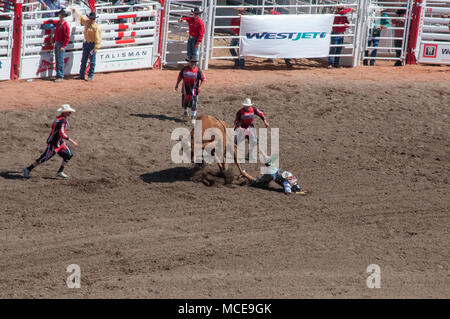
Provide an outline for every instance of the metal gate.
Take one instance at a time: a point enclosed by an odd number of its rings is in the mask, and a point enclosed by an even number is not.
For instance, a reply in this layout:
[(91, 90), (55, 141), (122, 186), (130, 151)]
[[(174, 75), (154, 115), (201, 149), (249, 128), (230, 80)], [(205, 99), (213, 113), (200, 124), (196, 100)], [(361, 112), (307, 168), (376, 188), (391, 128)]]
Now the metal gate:
[[(125, 5), (113, 6), (109, 4), (97, 5), (96, 10), (98, 23), (102, 30), (102, 42), (96, 56), (96, 72), (149, 68), (153, 66), (158, 57), (160, 6), (158, 2), (141, 0), (133, 6)], [(55, 65), (53, 53), (54, 43), (53, 44), (54, 25), (57, 21), (56, 14), (57, 10), (48, 10), (44, 11), (31, 11), (23, 12), (22, 45), (20, 75), (21, 79), (51, 76), (55, 74)], [(66, 48), (65, 65), (65, 74), (78, 74), (82, 55), (83, 33), (84, 28), (72, 15), (65, 19), (69, 22), (71, 29), (70, 42)], [(84, 14), (88, 13), (88, 7), (78, 8)]]
[(6, 80), (10, 78), (11, 66), (11, 62), (13, 26), (13, 5), (11, 1), (6, 1), (2, 0), (0, 3), (0, 80)]
[(419, 62), (424, 63), (450, 64), (450, 0), (429, 0), (424, 1), (423, 20), (420, 43), (419, 58)]
[(208, 14), (208, 0), (168, 0), (165, 2), (164, 13), (164, 26), (162, 46), (162, 64), (165, 66), (172, 66), (176, 67), (180, 64), (186, 63), (185, 59), (187, 54), (188, 26), (186, 22), (179, 22), (179, 18), (191, 15), (191, 10), (197, 7), (203, 11), (201, 18), (205, 25), (205, 34), (204, 39), (201, 43), (199, 49), (199, 64), (202, 69), (205, 63), (205, 42), (207, 42), (209, 21)]
[(369, 0), (364, 5), (366, 8), (366, 21), (361, 22), (364, 27), (364, 37), (363, 41), (364, 45), (362, 58), (365, 65), (374, 65), (376, 60), (395, 60), (397, 65), (403, 65), (406, 57), (407, 42), (409, 31), (411, 14), (413, 6), (413, 0), (386, 1), (378, 0)]
[[(219, 5), (217, 0), (212, 0), (212, 5), (210, 9), (210, 14), (212, 23), (211, 30), (212, 30), (206, 50), (208, 54), (206, 56), (205, 69), (212, 60), (231, 60), (235, 58), (230, 54), (230, 49), (239, 49), (238, 45), (230, 46), (232, 39), (236, 39), (240, 37), (232, 32), (234, 26), (230, 26), (231, 19), (238, 17), (236, 8), (246, 8), (249, 14), (261, 15), (268, 14), (269, 9), (273, 8), (282, 14), (298, 15), (303, 14), (321, 14), (332, 13), (338, 5), (336, 1), (322, 0), (299, 0), (283, 1), (288, 4), (280, 4), (282, 1), (265, 0), (253, 2), (262, 4), (249, 5), (247, 1), (242, 5)], [(331, 35), (331, 37), (344, 36), (344, 44), (331, 44), (332, 48), (342, 47), (342, 51), (338, 54), (331, 54), (328, 56), (339, 57), (342, 65), (355, 66), (359, 64), (359, 60), (361, 47), (359, 44), (361, 35), (361, 22), (366, 12), (361, 4), (365, 0), (349, 0), (345, 1), (339, 1), (346, 6), (344, 7), (356, 9), (350, 15), (348, 28), (345, 34), (341, 35)]]

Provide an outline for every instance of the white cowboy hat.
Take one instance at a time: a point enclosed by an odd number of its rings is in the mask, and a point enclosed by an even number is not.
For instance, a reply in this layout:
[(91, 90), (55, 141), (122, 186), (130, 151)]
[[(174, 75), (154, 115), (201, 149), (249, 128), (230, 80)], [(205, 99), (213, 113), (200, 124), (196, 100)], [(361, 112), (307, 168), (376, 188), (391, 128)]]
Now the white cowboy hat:
[(241, 104), (244, 106), (251, 106), (253, 105), (250, 98), (245, 98), (244, 102)]
[(58, 115), (65, 112), (76, 112), (75, 109), (73, 109), (69, 104), (65, 104), (61, 106), (57, 111), (57, 113)]

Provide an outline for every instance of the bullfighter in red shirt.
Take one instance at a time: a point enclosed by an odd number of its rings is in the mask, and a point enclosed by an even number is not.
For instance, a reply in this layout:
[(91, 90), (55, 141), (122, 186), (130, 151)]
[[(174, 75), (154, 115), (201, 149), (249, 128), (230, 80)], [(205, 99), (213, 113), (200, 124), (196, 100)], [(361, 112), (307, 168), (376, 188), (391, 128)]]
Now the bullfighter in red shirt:
[(30, 172), (37, 166), (52, 158), (56, 153), (63, 159), (60, 167), (57, 173), (58, 177), (66, 178), (70, 177), (63, 172), (65, 166), (73, 155), (70, 149), (66, 144), (64, 140), (70, 141), (74, 146), (78, 146), (78, 143), (73, 140), (67, 135), (66, 130), (68, 126), (67, 118), (75, 111), (70, 105), (64, 103), (57, 111), (57, 116), (52, 125), (52, 130), (47, 140), (47, 148), (39, 158), (31, 165), (23, 169), (25, 178), (30, 178)]
[(180, 82), (183, 81), (182, 92), (182, 107), (184, 108), (184, 112), (183, 117), (187, 117), (188, 113), (187, 107), (191, 108), (192, 114), (192, 123), (195, 124), (196, 117), (197, 111), (197, 106), (199, 89), (201, 85), (206, 79), (205, 75), (197, 65), (196, 67), (197, 60), (192, 58), (188, 61), (188, 65), (183, 68), (180, 72), (178, 76), (177, 82), (175, 86), (175, 91), (177, 91)]
[(190, 60), (193, 58), (197, 60), (199, 59), (199, 47), (204, 35), (205, 31), (204, 23), (200, 18), (202, 11), (198, 8), (196, 8), (190, 12), (192, 12), (192, 17), (183, 17), (179, 20), (180, 22), (185, 21), (189, 24), (189, 38), (187, 44), (187, 59)]
[[(262, 119), (267, 129), (269, 127), (269, 123), (267, 121), (264, 113), (257, 108), (253, 106), (250, 98), (246, 98), (243, 103), (243, 108), (240, 109), (236, 114), (234, 123), (236, 132), (235, 139), (235, 143), (239, 145), (243, 141), (248, 137), (250, 145), (256, 145), (257, 141), (256, 131), (254, 126), (254, 122), (255, 114)], [(267, 154), (260, 150), (261, 154), (266, 158), (268, 158)]]

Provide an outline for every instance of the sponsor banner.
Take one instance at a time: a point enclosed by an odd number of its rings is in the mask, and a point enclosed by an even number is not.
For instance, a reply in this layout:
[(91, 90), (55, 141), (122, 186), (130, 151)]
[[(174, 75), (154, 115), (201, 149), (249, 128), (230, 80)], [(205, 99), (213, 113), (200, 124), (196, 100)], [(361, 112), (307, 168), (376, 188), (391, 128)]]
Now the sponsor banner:
[(3, 57), (5, 58), (0, 58), (0, 80), (8, 80), (10, 79), (11, 65), (11, 58), (7, 57)]
[[(96, 63), (95, 72), (103, 72), (147, 68), (151, 68), (153, 64), (152, 57), (153, 46), (140, 46), (138, 47), (133, 47), (109, 49), (100, 49), (96, 55)], [(21, 62), (21, 72), (20, 79), (51, 77), (56, 75), (54, 55), (49, 52), (36, 56), (23, 56)], [(80, 66), (82, 55), (81, 51), (72, 52), (68, 51), (65, 56), (65, 68), (64, 72), (66, 75), (79, 73)]]
[(269, 58), (317, 58), (329, 56), (330, 42), (330, 36), (334, 19), (334, 15), (330, 14), (309, 14), (307, 15), (279, 15), (245, 16), (241, 16), (240, 41), (240, 54), (243, 56), (251, 56)]
[(420, 49), (419, 62), (424, 63), (449, 64), (450, 64), (450, 43), (446, 44), (436, 43), (422, 43)]

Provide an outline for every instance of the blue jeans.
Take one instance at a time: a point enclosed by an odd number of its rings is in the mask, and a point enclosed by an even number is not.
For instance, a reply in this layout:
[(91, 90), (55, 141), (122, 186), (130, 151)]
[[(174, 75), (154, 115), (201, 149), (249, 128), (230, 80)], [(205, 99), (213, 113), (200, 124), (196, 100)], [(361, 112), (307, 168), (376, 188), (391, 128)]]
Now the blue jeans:
[[(344, 42), (344, 38), (343, 36), (339, 36), (337, 37), (331, 37), (331, 45), (342, 45)], [(330, 56), (329, 59), (329, 65), (335, 66), (339, 66), (340, 57), (334, 57)], [(335, 55), (341, 54), (342, 50), (343, 47), (339, 46), (341, 47), (330, 47), (330, 55)]]
[(88, 77), (93, 77), (95, 71), (96, 59), (96, 53), (95, 53), (91, 55), (90, 53), (94, 48), (96, 43), (92, 42), (84, 42), (83, 45), (83, 50), (80, 69), (80, 77), (84, 79), (85, 75), (86, 67), (88, 59), (90, 59), (90, 65), (88, 73)]
[(55, 50), (54, 55), (55, 53), (56, 74), (56, 78), (64, 78), (64, 66), (65, 50), (61, 52), (62, 42), (56, 42), (54, 51)]
[(188, 59), (195, 58), (198, 60), (199, 56), (198, 52), (198, 48), (195, 48), (195, 46), (197, 42), (197, 38), (195, 38), (190, 36), (187, 43), (187, 57)]
[[(379, 43), (379, 39), (373, 39), (368, 41), (368, 46), (371, 47), (378, 47)], [(370, 55), (372, 57), (376, 57), (377, 53), (377, 49), (373, 49)], [(376, 60), (372, 59), (370, 61), (370, 66), (374, 66)], [(369, 55), (369, 50), (366, 50), (365, 53), (365, 57), (368, 57)], [(366, 58), (363, 62), (364, 65), (368, 65), (368, 61)]]
[[(238, 66), (242, 69), (246, 68), (245, 67), (245, 62), (244, 58), (235, 58), (234, 61), (235, 66)], [(233, 38), (232, 40), (231, 38), (230, 46), (237, 46), (239, 43), (239, 38)], [(231, 55), (235, 57), (239, 56), (234, 48), (230, 48), (229, 50)]]

